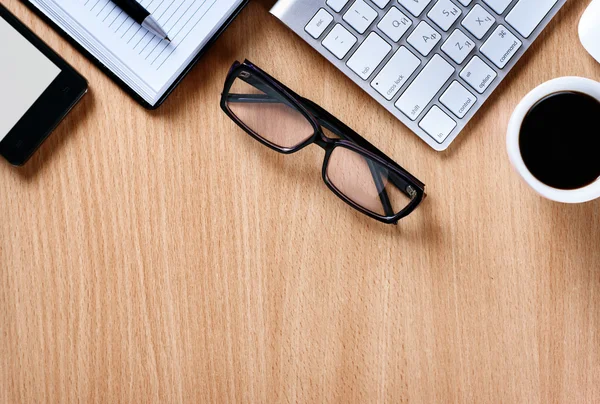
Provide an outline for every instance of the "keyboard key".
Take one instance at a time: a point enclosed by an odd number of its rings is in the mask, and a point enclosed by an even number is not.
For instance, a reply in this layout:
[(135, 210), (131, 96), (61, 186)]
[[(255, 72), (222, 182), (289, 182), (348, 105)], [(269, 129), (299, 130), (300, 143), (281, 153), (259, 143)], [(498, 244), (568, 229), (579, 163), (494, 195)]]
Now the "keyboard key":
[(343, 59), (352, 47), (357, 41), (356, 37), (355, 37), (347, 30), (339, 24), (334, 26), (334, 27), (325, 38), (322, 43), (325, 48), (327, 49), (339, 59)]
[(481, 53), (489, 59), (499, 68), (504, 68), (506, 65), (522, 46), (522, 42), (507, 29), (503, 26), (499, 25), (494, 32), (488, 39), (480, 49)]
[(366, 30), (378, 16), (377, 12), (366, 3), (362, 0), (356, 0), (344, 14), (343, 19), (359, 33), (363, 34)]
[(480, 5), (476, 4), (468, 14), (462, 22), (462, 25), (472, 34), (478, 39), (482, 39), (485, 35), (492, 27), (495, 22), (495, 18), (482, 7)]
[(459, 118), (462, 119), (475, 104), (478, 99), (462, 85), (458, 81), (454, 81), (440, 98), (440, 102)]
[(448, 38), (441, 48), (444, 52), (458, 64), (462, 64), (471, 51), (475, 49), (475, 45), (463, 32), (458, 29), (456, 29)]
[(331, 7), (334, 11), (339, 13), (344, 7), (348, 2), (348, 0), (327, 0), (326, 3), (329, 7)]
[(462, 12), (456, 5), (449, 0), (439, 0), (432, 8), (427, 15), (434, 23), (444, 31), (448, 31), (460, 16)]
[(413, 15), (417, 18), (431, 2), (433, 0), (398, 0), (399, 3), (404, 7)]
[(496, 72), (492, 69), (477, 56), (474, 56), (464, 69), (461, 71), (460, 76), (474, 89), (482, 95), (492, 82), (497, 76)]
[(370, 85), (376, 89), (379, 93), (389, 101), (395, 96), (400, 89), (421, 64), (420, 59), (415, 56), (406, 47), (401, 46), (375, 78)]
[(320, 9), (317, 13), (306, 26), (305, 29), (313, 38), (318, 39), (323, 33), (331, 23), (333, 20), (333, 16), (323, 9)]
[(347, 63), (348, 67), (361, 77), (364, 80), (368, 79), (388, 54), (392, 48), (388, 43), (375, 33), (372, 31), (348, 61)]
[(441, 39), (441, 35), (426, 22), (422, 20), (419, 25), (415, 29), (408, 38), (407, 41), (410, 44), (420, 53), (424, 56), (428, 56), (435, 46)]
[(419, 126), (436, 141), (441, 144), (450, 134), (457, 125), (455, 121), (451, 118), (437, 106), (433, 106), (431, 109), (420, 122)]
[(508, 6), (512, 1), (513, 0), (483, 0), (486, 4), (498, 14), (502, 14), (506, 9)]
[(558, 0), (520, 0), (513, 8), (506, 17), (506, 22), (509, 24), (524, 37), (528, 38), (535, 29), (555, 5)]
[(378, 28), (387, 36), (394, 42), (398, 42), (404, 34), (405, 34), (412, 24), (412, 21), (408, 17), (395, 7), (392, 7), (378, 24)]
[(390, 0), (372, 0), (372, 2), (378, 6), (378, 7), (382, 9), (386, 7)]
[(439, 55), (435, 54), (394, 105), (411, 120), (416, 120), (422, 111), (442, 88), (447, 81), (454, 73), (455, 69)]

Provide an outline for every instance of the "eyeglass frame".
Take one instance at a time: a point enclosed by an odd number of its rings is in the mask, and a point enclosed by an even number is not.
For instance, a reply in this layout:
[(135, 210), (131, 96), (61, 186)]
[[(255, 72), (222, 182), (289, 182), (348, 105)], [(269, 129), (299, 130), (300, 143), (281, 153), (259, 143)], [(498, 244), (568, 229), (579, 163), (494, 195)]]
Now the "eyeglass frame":
[[(326, 151), (322, 169), (322, 178), (329, 189), (337, 196), (353, 208), (366, 215), (383, 223), (396, 225), (398, 221), (413, 212), (426, 196), (424, 184), (393, 160), (337, 118), (314, 102), (299, 95), (276, 79), (246, 59), (243, 63), (235, 61), (228, 72), (221, 96), (220, 106), (224, 113), (249, 135), (262, 144), (277, 152), (284, 154), (290, 154), (298, 152), (307, 146), (314, 143)], [(249, 77), (256, 76), (282, 96), (287, 105), (300, 113), (311, 125), (314, 133), (304, 141), (295, 146), (287, 148), (275, 145), (258, 134), (233, 113), (229, 107), (228, 100), (229, 92), (235, 80), (239, 78), (246, 82), (241, 74), (245, 72)], [(377, 214), (359, 204), (348, 197), (331, 182), (327, 174), (327, 169), (331, 155), (337, 147), (344, 147), (372, 160), (400, 178), (396, 178), (405, 184), (404, 189), (394, 184), (402, 192), (411, 199), (407, 206), (395, 214), (386, 216)], [(327, 129), (341, 138), (333, 139), (325, 135), (323, 128)], [(382, 204), (385, 209), (385, 203), (382, 199)]]

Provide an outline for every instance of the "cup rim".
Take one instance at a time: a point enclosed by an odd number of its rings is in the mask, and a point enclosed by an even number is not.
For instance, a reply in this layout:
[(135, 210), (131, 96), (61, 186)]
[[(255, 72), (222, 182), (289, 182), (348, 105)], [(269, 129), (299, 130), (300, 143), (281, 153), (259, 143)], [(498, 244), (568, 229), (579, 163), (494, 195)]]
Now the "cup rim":
[(535, 104), (547, 96), (558, 92), (569, 91), (577, 91), (591, 96), (600, 101), (600, 83), (590, 79), (572, 76), (568, 76), (551, 80), (540, 85), (527, 94), (516, 107), (509, 121), (507, 132), (507, 151), (511, 162), (525, 182), (539, 194), (554, 201), (566, 203), (581, 203), (590, 201), (600, 197), (600, 179), (584, 187), (572, 190), (563, 190), (546, 185), (535, 177), (529, 170), (523, 160), (520, 150), (519, 141), (521, 125), (526, 115)]

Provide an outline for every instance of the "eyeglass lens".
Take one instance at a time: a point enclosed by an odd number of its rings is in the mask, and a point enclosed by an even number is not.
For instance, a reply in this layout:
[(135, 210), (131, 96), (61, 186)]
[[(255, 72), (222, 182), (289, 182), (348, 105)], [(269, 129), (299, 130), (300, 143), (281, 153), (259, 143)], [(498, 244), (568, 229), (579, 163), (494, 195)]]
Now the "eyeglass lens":
[(358, 205), (379, 216), (387, 217), (395, 215), (405, 209), (411, 201), (414, 194), (410, 189), (401, 189), (402, 181), (397, 181), (396, 174), (391, 173), (388, 169), (377, 162), (348, 148), (339, 146), (332, 151), (326, 170), (327, 176), (330, 182), (339, 192)]
[(248, 73), (242, 72), (242, 76), (236, 78), (227, 96), (227, 104), (229, 109), (239, 120), (256, 134), (268, 142), (282, 149), (290, 149), (301, 144), (314, 134), (314, 130), (309, 121), (274, 89), (258, 77), (252, 76)]

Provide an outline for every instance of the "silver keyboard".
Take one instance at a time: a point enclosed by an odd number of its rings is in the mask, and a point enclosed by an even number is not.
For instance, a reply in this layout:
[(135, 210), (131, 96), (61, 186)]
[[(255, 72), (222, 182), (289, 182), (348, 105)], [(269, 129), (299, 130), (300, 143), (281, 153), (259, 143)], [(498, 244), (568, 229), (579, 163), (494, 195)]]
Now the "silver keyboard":
[(273, 14), (323, 55), (434, 149), (441, 152), (447, 148), (567, 0), (279, 0), (271, 10)]

